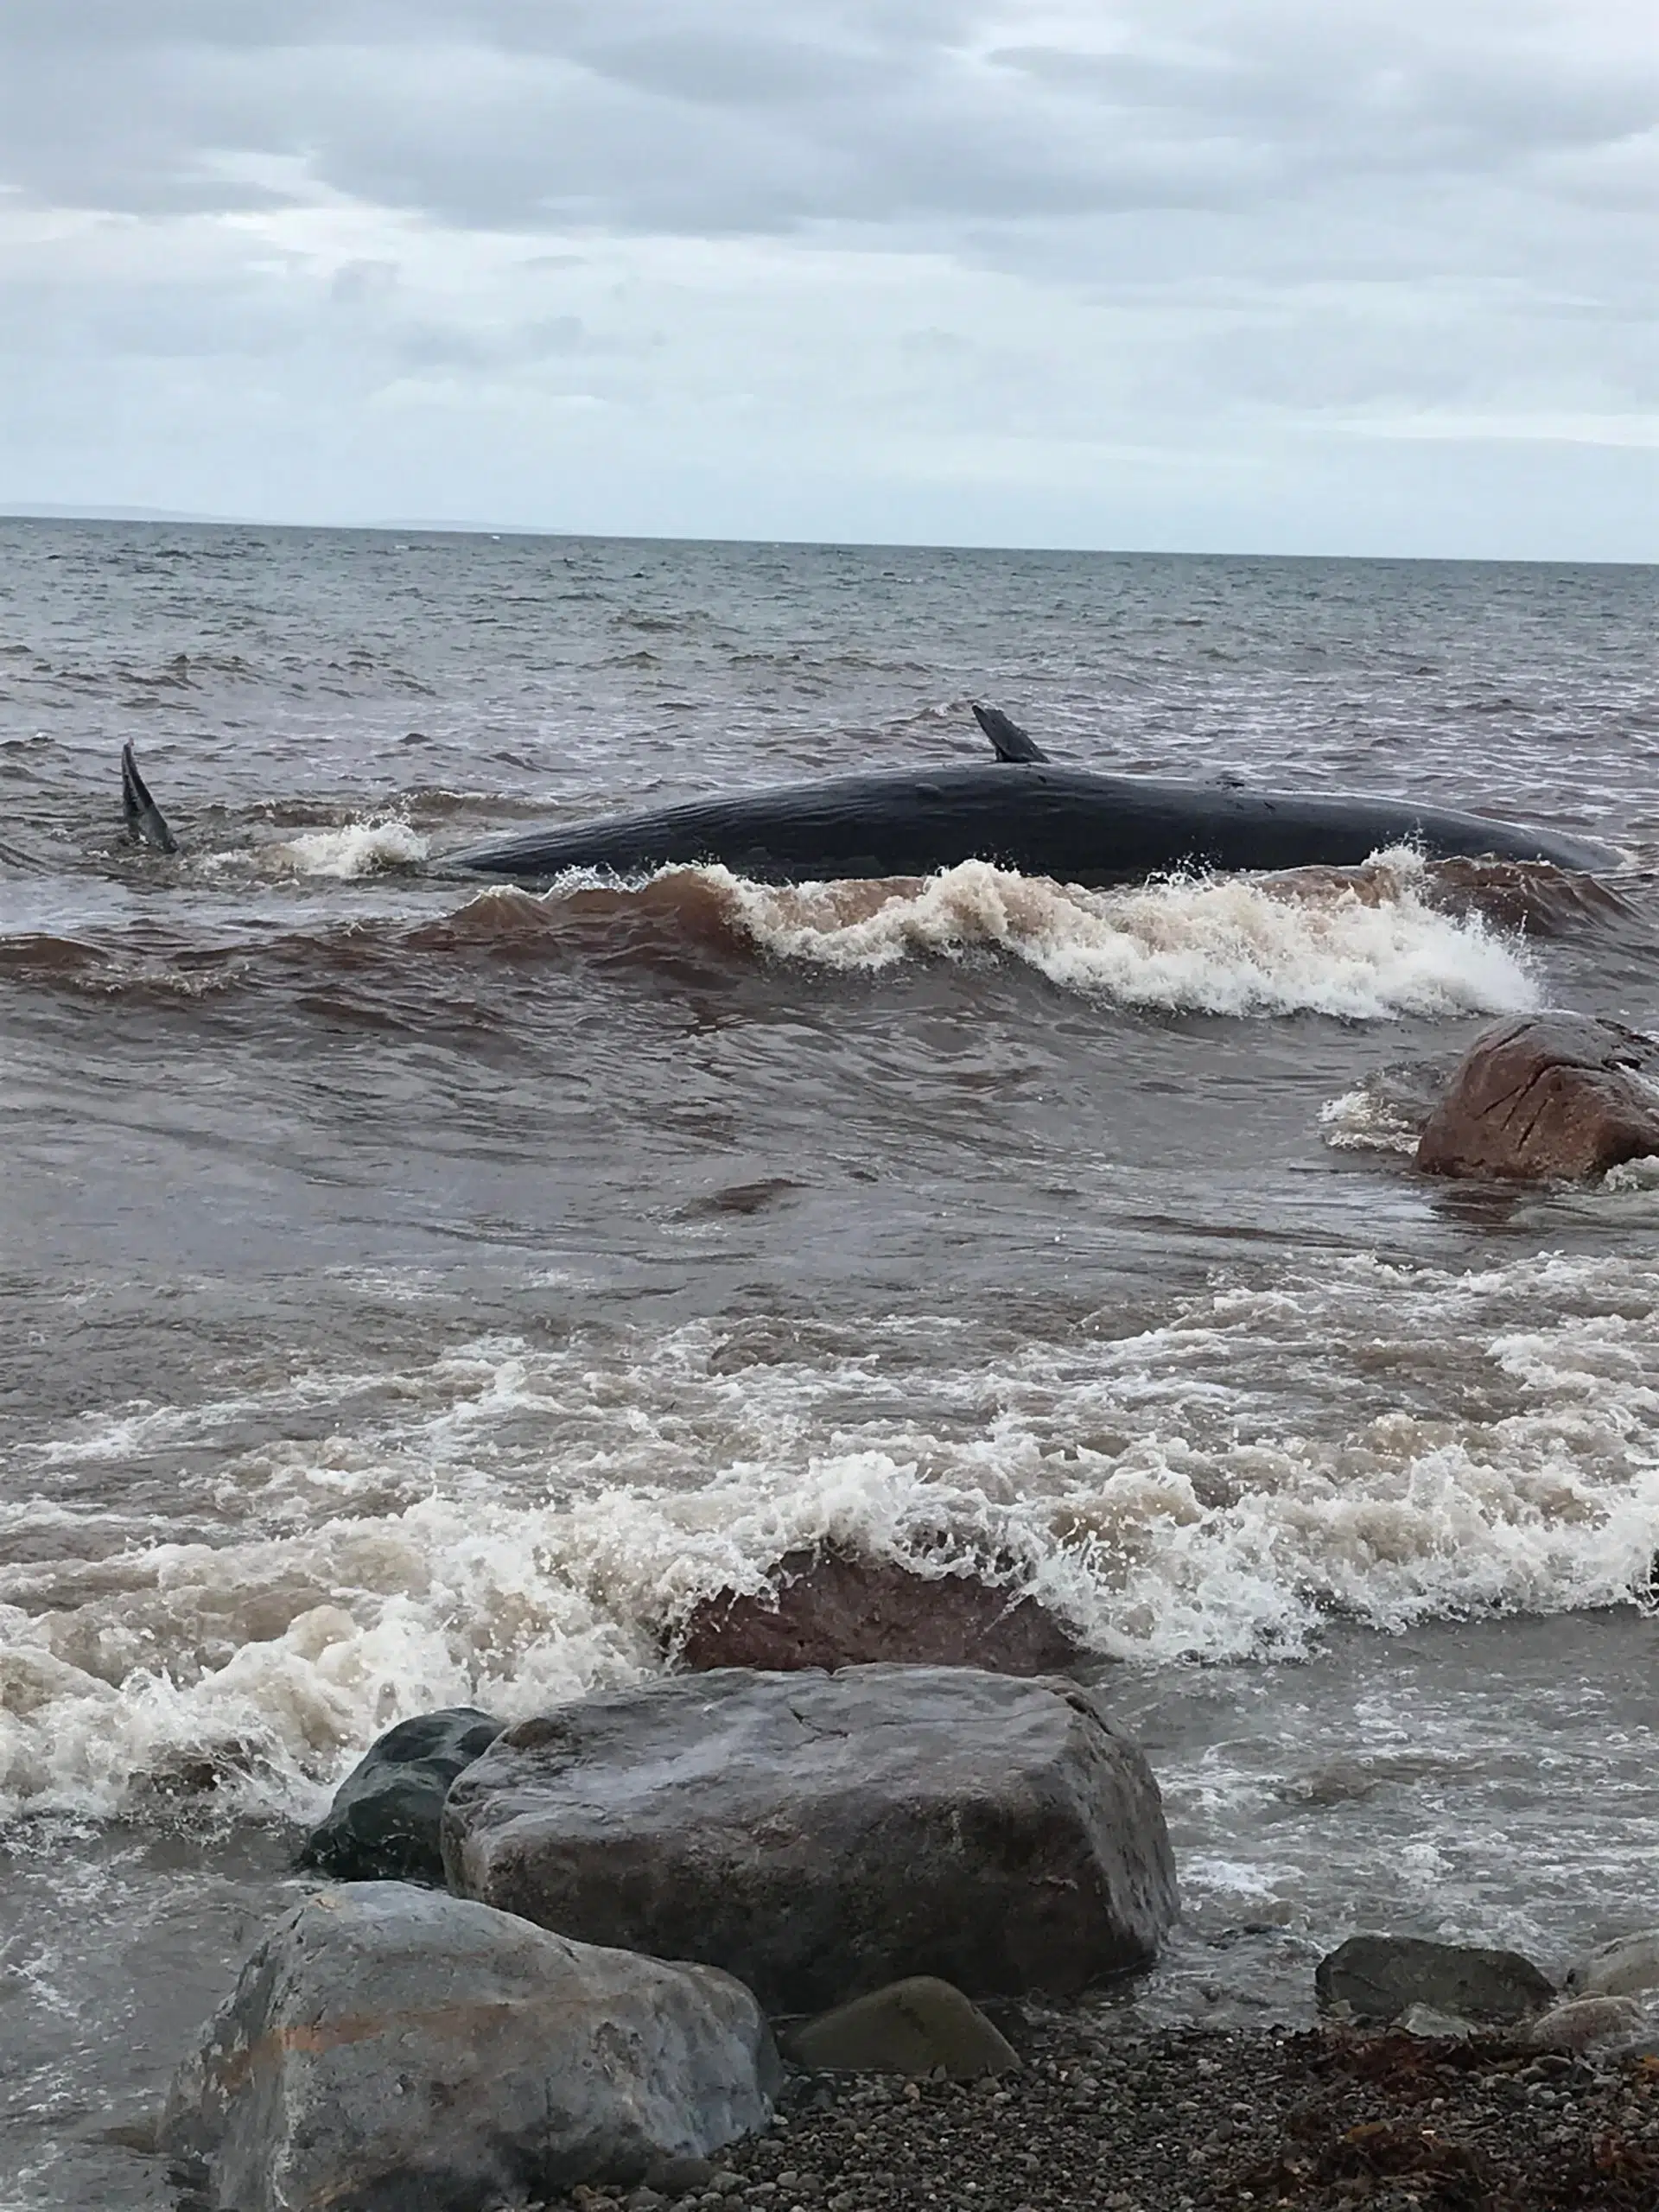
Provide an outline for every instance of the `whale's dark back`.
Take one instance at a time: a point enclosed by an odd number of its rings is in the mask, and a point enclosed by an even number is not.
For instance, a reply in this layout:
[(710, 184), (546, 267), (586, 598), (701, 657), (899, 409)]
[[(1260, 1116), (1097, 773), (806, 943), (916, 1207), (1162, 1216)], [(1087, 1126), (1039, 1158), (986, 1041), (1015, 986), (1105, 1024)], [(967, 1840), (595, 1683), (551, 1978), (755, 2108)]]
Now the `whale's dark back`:
[(1618, 859), (1606, 846), (1483, 817), (1367, 797), (1308, 796), (1100, 773), (1052, 765), (992, 765), (850, 777), (765, 790), (517, 837), (453, 855), (454, 866), (532, 883), (577, 868), (632, 875), (673, 865), (716, 863), (769, 882), (925, 875), (972, 858), (1087, 886), (1109, 885), (1184, 868), (1245, 871), (1357, 864), (1388, 846), (1413, 843), (1431, 857), (1493, 856), (1593, 871)]

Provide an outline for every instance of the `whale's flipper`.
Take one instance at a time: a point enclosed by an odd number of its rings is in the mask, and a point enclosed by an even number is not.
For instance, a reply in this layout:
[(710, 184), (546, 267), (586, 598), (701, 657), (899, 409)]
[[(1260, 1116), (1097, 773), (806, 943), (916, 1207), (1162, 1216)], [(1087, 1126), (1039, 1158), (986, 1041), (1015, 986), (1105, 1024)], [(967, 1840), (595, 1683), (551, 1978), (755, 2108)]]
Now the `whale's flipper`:
[(1041, 763), (1049, 759), (1027, 733), (1001, 710), (970, 702), (973, 714), (1000, 760), (1013, 763)]
[(137, 766), (130, 742), (127, 742), (122, 751), (123, 805), (127, 834), (131, 842), (168, 855), (177, 852), (177, 841), (151, 796)]

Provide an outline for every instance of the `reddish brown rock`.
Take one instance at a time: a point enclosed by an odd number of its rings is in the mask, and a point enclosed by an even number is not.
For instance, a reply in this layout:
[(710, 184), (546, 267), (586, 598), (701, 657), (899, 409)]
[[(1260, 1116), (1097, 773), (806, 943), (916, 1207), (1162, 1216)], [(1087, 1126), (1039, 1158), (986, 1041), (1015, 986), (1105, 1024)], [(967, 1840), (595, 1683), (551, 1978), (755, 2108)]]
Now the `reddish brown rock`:
[(782, 1672), (882, 1662), (974, 1667), (1007, 1675), (1034, 1676), (1062, 1670), (1079, 1656), (1081, 1648), (1057, 1619), (1037, 1603), (965, 1573), (931, 1578), (846, 1552), (828, 1550), (787, 1554), (773, 1571), (772, 1588), (759, 1595), (721, 1595), (701, 1602), (691, 1615), (677, 1652), (681, 1664), (692, 1672), (735, 1667)]
[(1553, 1013), (1508, 1021), (1485, 1032), (1475, 1043), (1421, 1133), (1415, 1157), (1421, 1168), (1435, 1174), (1519, 1179), (1585, 1179), (1631, 1159), (1659, 1154), (1659, 1042), (1618, 1024), (1570, 1014)]

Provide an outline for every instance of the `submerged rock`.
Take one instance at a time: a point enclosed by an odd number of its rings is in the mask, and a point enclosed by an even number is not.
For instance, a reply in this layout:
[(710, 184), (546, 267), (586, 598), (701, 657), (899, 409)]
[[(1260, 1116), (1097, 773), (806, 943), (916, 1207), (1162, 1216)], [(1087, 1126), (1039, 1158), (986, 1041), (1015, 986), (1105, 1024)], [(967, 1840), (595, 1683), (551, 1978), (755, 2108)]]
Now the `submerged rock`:
[(1572, 1996), (1603, 1995), (1620, 1997), (1659, 1989), (1659, 1929), (1650, 1929), (1601, 1946), (1574, 1963), (1565, 1978), (1565, 1989)]
[(1659, 1042), (1618, 1024), (1566, 1013), (1551, 1013), (1502, 1023), (1478, 1037), (1422, 1131), (1415, 1154), (1420, 1168), (1442, 1176), (1586, 1179), (1627, 1160), (1659, 1154)]
[(1017, 2069), (1021, 2061), (999, 2030), (959, 1989), (935, 1977), (916, 1976), (857, 1999), (795, 2029), (788, 2038), (788, 2054), (804, 2068), (817, 2071), (867, 2071), (924, 2077), (940, 2069), (948, 2079), (970, 2079)]
[(1535, 2017), (1552, 2002), (1556, 1992), (1546, 1975), (1521, 1955), (1505, 1950), (1464, 1947), (1408, 1938), (1363, 1936), (1353, 1937), (1319, 1961), (1315, 1974), (1316, 1993), (1320, 2010), (1372, 2025), (1395, 2023), (1420, 2008), (1456, 2019), (1488, 2024), (1517, 2023)]
[(704, 1961), (739, 1975), (772, 2012), (810, 2012), (913, 1974), (938, 1974), (972, 1995), (1073, 1992), (1108, 1974), (1149, 1963), (1178, 1909), (1174, 1872), (1159, 1792), (1143, 1756), (1083, 1690), (963, 1668), (869, 1666), (829, 1674), (719, 1671), (591, 1698), (511, 1728), (454, 1784), (443, 1814), (444, 1856), (452, 1889), (584, 1939)]
[(162, 2150), (203, 2166), (213, 2212), (289, 2212), (322, 2205), (340, 2212), (460, 2212), (594, 2181), (628, 2185), (677, 2160), (699, 2158), (767, 2122), (779, 2069), (766, 2025), (751, 1994), (724, 1974), (575, 1943), (480, 1904), (394, 1883), (326, 1891), (278, 1923), (245, 1967), (235, 1991), (174, 2080), (159, 2137)]
[(442, 1886), (444, 1878), (439, 1831), (442, 1804), (454, 1778), (486, 1750), (505, 1724), (474, 1708), (460, 1707), (413, 1718), (393, 1727), (376, 1741), (338, 1789), (329, 1812), (305, 1841), (297, 1863), (340, 1880), (408, 1879)]
[(1077, 1640), (1037, 1602), (966, 1573), (930, 1576), (837, 1548), (791, 1553), (777, 1562), (769, 1589), (759, 1594), (719, 1594), (697, 1605), (675, 1648), (681, 1665), (697, 1672), (730, 1666), (785, 1671), (880, 1662), (974, 1666), (1004, 1674), (1028, 1676), (1062, 1671), (1081, 1655)]

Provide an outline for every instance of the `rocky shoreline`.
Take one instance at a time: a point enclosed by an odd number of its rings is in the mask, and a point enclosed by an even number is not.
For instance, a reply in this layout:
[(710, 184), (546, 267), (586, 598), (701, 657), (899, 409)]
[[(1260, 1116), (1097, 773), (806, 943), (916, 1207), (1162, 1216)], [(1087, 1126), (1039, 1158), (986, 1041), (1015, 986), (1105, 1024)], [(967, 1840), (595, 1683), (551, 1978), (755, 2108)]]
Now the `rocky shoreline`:
[[(830, 1670), (725, 1667), (587, 1698), (511, 1727), (469, 1708), (402, 1723), (348, 1777), (302, 1861), (331, 1879), (270, 1930), (173, 2084), (157, 2143), (200, 2212), (653, 2212), (674, 2203), (797, 2212), (1210, 2212), (1211, 2208), (1372, 2206), (1387, 2212), (1659, 2212), (1659, 1929), (1587, 1952), (1559, 1982), (1517, 1953), (1379, 1934), (1355, 1935), (1318, 1963), (1316, 2030), (1126, 2031), (1098, 1994), (1153, 1962), (1179, 1904), (1158, 1786), (1138, 1746), (1111, 1721), (1109, 1691), (1062, 1676), (887, 1660)], [(790, 1635), (807, 1635), (810, 1568), (798, 1574)], [(843, 1560), (823, 1584), (839, 1609), (851, 1587)], [(883, 1589), (884, 1636), (908, 1599)]]

